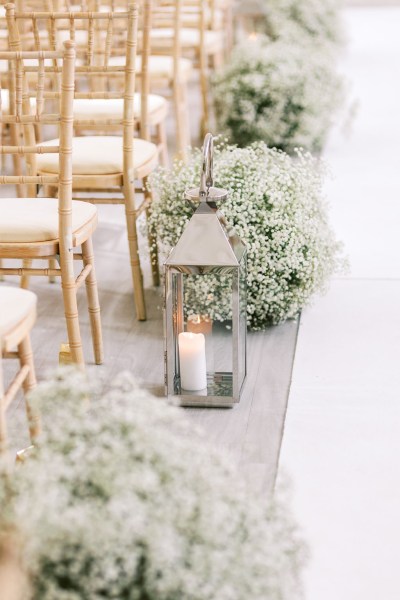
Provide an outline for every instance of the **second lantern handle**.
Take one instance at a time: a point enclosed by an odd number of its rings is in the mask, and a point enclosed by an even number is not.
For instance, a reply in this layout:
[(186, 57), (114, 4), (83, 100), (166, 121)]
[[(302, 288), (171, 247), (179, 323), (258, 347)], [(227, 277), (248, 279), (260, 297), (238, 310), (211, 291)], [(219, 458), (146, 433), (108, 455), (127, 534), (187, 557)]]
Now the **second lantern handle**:
[(211, 133), (207, 133), (204, 139), (203, 148), (203, 160), (200, 184), (199, 195), (201, 200), (206, 199), (208, 195), (210, 187), (214, 186), (213, 185), (213, 137)]

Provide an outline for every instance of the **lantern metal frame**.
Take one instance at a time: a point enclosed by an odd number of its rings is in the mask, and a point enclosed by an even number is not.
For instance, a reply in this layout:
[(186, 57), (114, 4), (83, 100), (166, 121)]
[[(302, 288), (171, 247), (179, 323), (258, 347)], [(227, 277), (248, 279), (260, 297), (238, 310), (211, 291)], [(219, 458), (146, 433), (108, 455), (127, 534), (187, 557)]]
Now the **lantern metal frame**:
[[(183, 406), (230, 407), (239, 402), (247, 371), (246, 293), (247, 248), (218, 208), (216, 202), (223, 202), (229, 193), (225, 190), (213, 187), (213, 138), (211, 134), (207, 134), (204, 141), (200, 187), (185, 191), (185, 199), (196, 209), (177, 244), (171, 251), (164, 265), (165, 277), (164, 332), (165, 346), (164, 356), (165, 368), (165, 393)], [(205, 391), (195, 392), (181, 390), (178, 339), (179, 333), (184, 332), (183, 297), (184, 275), (205, 275), (207, 274), (230, 275), (232, 279), (232, 372), (219, 372), (207, 373), (207, 387)]]

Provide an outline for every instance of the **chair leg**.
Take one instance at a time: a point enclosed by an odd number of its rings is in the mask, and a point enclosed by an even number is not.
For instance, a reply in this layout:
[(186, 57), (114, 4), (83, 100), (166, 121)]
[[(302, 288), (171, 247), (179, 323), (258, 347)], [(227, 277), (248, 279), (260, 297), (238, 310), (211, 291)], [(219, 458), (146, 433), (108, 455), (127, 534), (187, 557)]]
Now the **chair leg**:
[(35, 388), (37, 384), (34, 365), (33, 360), (33, 354), (29, 335), (27, 335), (21, 342), (18, 346), (18, 354), (20, 365), (21, 367), (27, 365), (29, 368), (29, 373), (24, 382), (23, 387), (24, 393), (27, 393), (31, 390)]
[(103, 346), (101, 322), (100, 307), (98, 295), (98, 291), (95, 271), (94, 266), (94, 257), (92, 239), (90, 238), (82, 244), (83, 265), (92, 264), (92, 269), (85, 281), (89, 314), (90, 320), (93, 347), (95, 362), (97, 364), (102, 364), (103, 360)]
[(6, 419), (4, 401), (4, 387), (3, 382), (2, 361), (1, 352), (0, 354), (0, 472), (2, 464), (6, 463), (8, 456), (8, 441)]
[[(46, 185), (43, 189), (44, 197), (47, 197), (56, 198), (57, 194), (58, 191), (56, 187), (48, 185)], [(58, 267), (58, 263), (56, 259), (51, 257), (48, 261), (48, 267), (51, 269), (57, 269)], [(49, 283), (55, 283), (56, 281), (56, 277), (52, 275), (48, 276)]]
[(185, 84), (181, 84), (181, 105), (182, 117), (184, 122), (185, 142), (185, 160), (187, 160), (188, 154), (188, 149), (191, 145), (190, 119), (189, 112), (188, 87), (187, 82), (183, 83)]
[(135, 306), (137, 319), (140, 321), (146, 320), (146, 313), (143, 280), (140, 263), (136, 222), (136, 214), (134, 198), (134, 189), (133, 184), (128, 183), (124, 188), (125, 204), (125, 212), (126, 218), (131, 267), (133, 282)]
[(68, 275), (61, 266), (61, 282), (63, 295), (64, 307), (68, 336), (68, 338), (72, 362), (76, 364), (83, 369), (85, 365), (84, 360), (78, 315), (77, 297), (75, 280), (68, 276)]
[(224, 50), (224, 59), (228, 60), (232, 51), (234, 44), (234, 26), (233, 7), (229, 2), (224, 12), (224, 19), (226, 27), (226, 38)]
[(217, 52), (214, 53), (211, 57), (212, 65), (212, 69), (215, 70), (219, 69), (223, 66), (224, 62), (224, 58), (223, 49), (222, 49)]
[(157, 142), (160, 149), (161, 163), (163, 167), (168, 168), (169, 166), (169, 161), (168, 148), (165, 121), (161, 121), (156, 127)]
[(200, 49), (199, 56), (200, 85), (201, 91), (202, 109), (202, 113), (200, 131), (201, 138), (203, 138), (208, 131), (209, 123), (208, 98), (208, 91), (207, 68), (207, 57), (204, 51)]
[[(30, 276), (28, 275), (22, 275), (20, 282), (20, 287), (24, 289), (29, 289)], [(32, 265), (32, 259), (23, 259), (22, 264), (23, 268), (30, 268)]]
[[(49, 268), (52, 269), (57, 269), (58, 267), (58, 263), (56, 259), (54, 258), (50, 258), (48, 262)], [(56, 281), (56, 276), (52, 275), (48, 275), (50, 276), (48, 277), (49, 283), (55, 283)]]
[[(3, 259), (0, 258), (0, 268), (3, 268)], [(0, 276), (0, 281), (4, 281), (4, 277), (1, 273)]]
[[(10, 125), (10, 134), (11, 144), (16, 146), (23, 145), (22, 135), (18, 124)], [(14, 175), (22, 175), (22, 156), (18, 154), (13, 154), (12, 161), (13, 159), (13, 167)], [(22, 184), (16, 184), (16, 193), (17, 197), (26, 197), (27, 193), (26, 186)]]
[(182, 160), (186, 161), (188, 156), (188, 151), (187, 146), (190, 145), (190, 137), (188, 125), (189, 120), (187, 115), (186, 90), (186, 84), (178, 81), (173, 84), (174, 105), (176, 128), (177, 134), (178, 150)]
[[(21, 368), (26, 365), (29, 367), (29, 372), (27, 377), (24, 382), (23, 387), (25, 395), (31, 390), (36, 387), (36, 378), (31, 345), (29, 333), (21, 342), (18, 346), (18, 355)], [(27, 418), (28, 420), (30, 437), (32, 444), (40, 433), (40, 419), (39, 414), (32, 409), (28, 401), (25, 400)]]
[[(159, 265), (158, 254), (157, 239), (156, 234), (153, 227), (149, 227), (150, 206), (149, 205), (146, 209), (147, 226), (149, 250), (150, 256), (153, 285), (157, 287), (160, 285)], [(152, 196), (147, 187), (147, 178), (143, 178), (143, 187), (146, 191), (144, 192), (146, 201), (149, 200), (151, 201)]]

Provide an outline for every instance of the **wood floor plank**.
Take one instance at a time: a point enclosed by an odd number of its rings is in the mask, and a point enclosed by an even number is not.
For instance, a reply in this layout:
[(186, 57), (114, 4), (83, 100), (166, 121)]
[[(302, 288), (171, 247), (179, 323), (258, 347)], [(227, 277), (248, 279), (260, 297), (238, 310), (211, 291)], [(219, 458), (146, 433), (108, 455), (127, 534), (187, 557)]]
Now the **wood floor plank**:
[[(141, 254), (148, 318), (146, 322), (138, 322), (135, 315), (124, 211), (122, 206), (99, 206), (99, 226), (94, 236), (95, 260), (102, 316), (105, 361), (102, 366), (94, 365), (85, 290), (83, 286), (79, 292), (78, 303), (84, 352), (90, 376), (102, 381), (105, 389), (114, 376), (124, 370), (130, 371), (141, 385), (160, 398), (164, 394), (163, 335), (162, 310), (162, 289), (152, 288), (149, 257), (146, 240), (141, 239)], [(256, 488), (268, 491), (272, 489), (279, 453), (293, 356), (296, 340), (297, 324), (292, 322), (263, 332), (251, 333), (248, 337), (248, 375), (240, 405), (230, 409), (183, 409), (192, 424), (203, 428), (210, 443), (224, 450), (233, 457), (250, 483)], [(57, 366), (60, 344), (67, 341), (60, 283), (49, 284), (46, 278), (31, 278), (31, 289), (38, 295), (38, 318), (32, 333), (32, 343), (38, 380), (42, 380)], [(24, 403), (20, 394), (9, 410), (10, 433), (13, 450), (27, 445), (26, 428), (23, 422)], [(5, 371), (6, 380), (10, 380), (16, 364), (6, 360)], [(7, 277), (3, 285), (18, 285), (18, 277)], [(0, 189), (2, 195), (6, 192)]]
[[(246, 477), (256, 488), (273, 490), (277, 470), (284, 426), (299, 324), (297, 319), (269, 329), (263, 336), (261, 368), (258, 369), (254, 387), (254, 394), (242, 447), (241, 468), (246, 473)], [(268, 454), (264, 451), (268, 447)]]

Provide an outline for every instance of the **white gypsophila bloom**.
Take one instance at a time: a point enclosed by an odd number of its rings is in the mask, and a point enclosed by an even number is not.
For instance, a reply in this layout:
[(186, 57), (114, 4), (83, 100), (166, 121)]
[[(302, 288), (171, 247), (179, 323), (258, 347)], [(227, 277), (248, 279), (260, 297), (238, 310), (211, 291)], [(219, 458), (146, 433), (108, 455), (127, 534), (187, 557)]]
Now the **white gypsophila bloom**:
[[(31, 575), (31, 600), (102, 600), (106, 599), (187, 600), (291, 600), (301, 598), (299, 575), (304, 557), (304, 550), (284, 497), (269, 501), (255, 497), (238, 480), (237, 472), (228, 459), (209, 447), (202, 434), (186, 421), (182, 411), (139, 390), (127, 374), (114, 382), (106, 395), (92, 397), (90, 407), (83, 377), (68, 369), (57, 373), (45, 386), (39, 386), (31, 399), (41, 407), (44, 418), (44, 433), (35, 454), (26, 466), (17, 470), (7, 490), (8, 519), (13, 517), (24, 539), (24, 565)], [(5, 499), (4, 480), (0, 479), (0, 498)]]
[[(224, 145), (214, 148), (214, 171), (215, 185), (229, 190), (228, 199), (221, 208), (228, 221), (246, 244), (248, 253), (247, 298), (248, 326), (256, 330), (295, 316), (317, 291), (323, 291), (331, 275), (342, 267), (344, 261), (340, 256), (340, 246), (329, 226), (327, 205), (322, 193), (324, 172), (320, 162), (299, 150), (295, 159), (260, 142), (243, 149)], [(183, 198), (185, 189), (198, 185), (201, 153), (195, 150), (187, 165), (175, 163), (171, 170), (159, 169), (150, 179), (154, 194), (150, 225), (157, 233), (161, 251), (165, 255), (177, 242), (193, 211)], [(209, 275), (190, 278), (185, 284), (185, 302), (188, 314), (195, 313), (207, 314), (213, 319), (224, 321), (230, 317), (229, 278)]]
[[(329, 44), (339, 47), (343, 44), (345, 39), (344, 26), (341, 14), (342, 0), (254, 0), (250, 13), (254, 14), (258, 13), (258, 17), (255, 23), (256, 30), (267, 34), (274, 39), (284, 39), (298, 44), (303, 39), (308, 39), (316, 44), (325, 45)], [(241, 12), (247, 8), (238, 0), (235, 9)]]
[(259, 35), (257, 39), (247, 40), (235, 48), (229, 61), (213, 78), (214, 95), (218, 127), (235, 143), (244, 146), (257, 140), (263, 140), (269, 145), (292, 153), (297, 146), (314, 152), (322, 149), (337, 113), (344, 101), (344, 80), (336, 71), (334, 51), (328, 46), (315, 49), (310, 41), (302, 40), (297, 44), (283, 40), (272, 42), (267, 37)]

